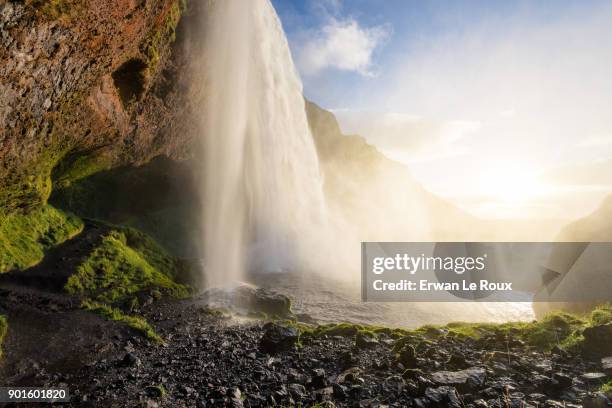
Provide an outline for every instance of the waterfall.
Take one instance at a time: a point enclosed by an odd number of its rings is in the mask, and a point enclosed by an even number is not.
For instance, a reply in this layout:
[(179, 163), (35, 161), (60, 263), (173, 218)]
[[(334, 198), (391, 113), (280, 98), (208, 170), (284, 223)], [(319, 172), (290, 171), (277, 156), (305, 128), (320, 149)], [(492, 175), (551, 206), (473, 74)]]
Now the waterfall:
[(246, 271), (253, 270), (259, 272), (288, 270), (298, 267), (305, 243), (314, 239), (311, 234), (322, 221), (325, 213), (321, 179), (317, 155), (306, 117), (301, 81), (292, 60), (289, 46), (279, 19), (269, 0), (215, 0), (206, 11), (205, 45), (198, 69), (202, 70), (198, 87), (203, 96), (201, 111), (202, 173), (201, 183), (203, 214), (201, 230), (205, 283), (207, 287), (222, 286), (242, 280)]

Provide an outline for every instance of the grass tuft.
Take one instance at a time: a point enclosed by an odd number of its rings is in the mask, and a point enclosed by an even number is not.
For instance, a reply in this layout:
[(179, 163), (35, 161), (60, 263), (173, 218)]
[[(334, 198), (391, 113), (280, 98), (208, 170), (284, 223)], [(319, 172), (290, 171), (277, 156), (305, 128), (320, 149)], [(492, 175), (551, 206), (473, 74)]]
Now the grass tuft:
[(120, 310), (116, 308), (113, 308), (105, 304), (88, 300), (82, 302), (82, 308), (87, 311), (92, 312), (108, 320), (113, 321), (121, 322), (126, 324), (130, 327), (142, 333), (148, 338), (156, 343), (163, 344), (163, 339), (158, 335), (150, 324), (143, 318), (139, 316), (130, 316), (124, 313)]
[(26, 214), (14, 214), (0, 219), (0, 273), (16, 270), (21, 270), (35, 265), (43, 259), (45, 250), (57, 245), (76, 235), (82, 231), (83, 223), (80, 219), (50, 206), (46, 205), (33, 210)]

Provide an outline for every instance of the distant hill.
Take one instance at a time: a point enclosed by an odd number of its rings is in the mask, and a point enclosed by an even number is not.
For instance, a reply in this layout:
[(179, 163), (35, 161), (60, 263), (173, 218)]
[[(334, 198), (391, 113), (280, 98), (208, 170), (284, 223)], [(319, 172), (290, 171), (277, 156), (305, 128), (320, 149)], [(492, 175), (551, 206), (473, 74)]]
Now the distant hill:
[(612, 241), (612, 196), (608, 196), (597, 209), (591, 214), (575, 221), (569, 224), (561, 230), (557, 240), (570, 242), (574, 241), (587, 242), (608, 242)]
[(550, 287), (538, 294), (537, 298), (540, 302), (534, 304), (534, 309), (538, 315), (542, 315), (552, 310), (563, 310), (573, 312), (582, 312), (590, 310), (602, 301), (584, 302), (547, 302), (546, 300), (553, 298), (576, 299), (583, 293), (609, 293), (612, 289), (612, 277), (610, 273), (612, 262), (612, 255), (608, 255), (607, 251), (597, 250), (597, 246), (585, 243), (612, 242), (612, 196), (608, 196), (602, 203), (598, 209), (591, 214), (569, 224), (562, 229), (556, 240), (562, 242), (576, 242), (585, 244), (576, 244), (574, 253), (569, 253), (565, 250), (561, 257), (565, 260), (566, 267), (559, 271), (565, 274), (555, 280)]
[[(388, 158), (359, 135), (343, 135), (334, 114), (306, 100), (306, 109), (311, 129), (316, 145), (324, 178), (325, 193), (330, 204), (343, 214), (363, 240), (470, 241), (551, 241), (560, 228), (558, 222), (545, 220), (483, 220), (473, 216), (427, 190), (412, 177), (408, 168), (402, 164)], [(432, 171), (443, 171), (443, 169), (432, 167)]]

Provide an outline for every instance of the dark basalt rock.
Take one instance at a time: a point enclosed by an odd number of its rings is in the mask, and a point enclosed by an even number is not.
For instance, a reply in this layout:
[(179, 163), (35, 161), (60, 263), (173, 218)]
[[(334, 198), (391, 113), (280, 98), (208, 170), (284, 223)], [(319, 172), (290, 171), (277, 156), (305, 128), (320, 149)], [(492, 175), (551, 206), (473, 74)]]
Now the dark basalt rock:
[(452, 386), (461, 392), (471, 392), (483, 387), (486, 379), (486, 372), (484, 368), (476, 367), (471, 368), (459, 371), (441, 371), (432, 373), (431, 378), (434, 383), (445, 386)]
[(416, 351), (413, 345), (406, 344), (400, 351), (397, 356), (397, 361), (402, 364), (404, 368), (416, 368), (417, 364)]
[(259, 350), (265, 353), (272, 354), (290, 350), (297, 341), (299, 337), (299, 333), (296, 328), (283, 326), (273, 323), (269, 323), (264, 326), (265, 331), (260, 341)]
[(586, 356), (592, 358), (600, 358), (612, 355), (612, 336), (612, 323), (608, 323), (608, 324), (590, 327), (586, 328), (583, 333), (584, 337), (584, 346), (583, 348)]
[(375, 336), (373, 334), (365, 332), (358, 332), (355, 339), (355, 343), (358, 348), (362, 349), (375, 347), (379, 342)]
[(427, 388), (425, 392), (425, 396), (428, 402), (427, 406), (431, 407), (462, 408), (463, 406), (458, 396), (457, 391), (454, 387), (446, 386), (442, 386), (435, 388)]
[(565, 389), (571, 387), (573, 381), (571, 377), (566, 374), (562, 373), (554, 373), (553, 376), (553, 380), (555, 380), (561, 389)]

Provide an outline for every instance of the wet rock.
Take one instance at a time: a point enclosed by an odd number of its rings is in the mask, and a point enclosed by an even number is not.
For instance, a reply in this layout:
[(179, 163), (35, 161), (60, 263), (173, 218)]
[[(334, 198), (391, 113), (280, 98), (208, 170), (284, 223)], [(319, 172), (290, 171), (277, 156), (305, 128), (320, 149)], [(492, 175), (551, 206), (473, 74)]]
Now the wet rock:
[(353, 367), (344, 371), (340, 374), (338, 376), (336, 380), (336, 382), (341, 384), (346, 382), (350, 383), (354, 382), (357, 377), (361, 372), (360, 368), (358, 367)]
[(553, 380), (557, 382), (559, 388), (564, 389), (571, 387), (573, 382), (571, 377), (566, 374), (558, 372), (553, 374)]
[(303, 398), (306, 394), (306, 389), (303, 385), (294, 383), (287, 386), (287, 390), (292, 397), (297, 400), (299, 400)]
[(347, 387), (343, 385), (337, 383), (333, 383), (335, 384), (332, 384), (334, 398), (335, 398), (339, 400), (344, 400), (348, 397), (347, 391)]
[(402, 348), (397, 355), (397, 360), (405, 369), (412, 368), (416, 368), (417, 366), (416, 350), (413, 345), (406, 344)]
[(442, 387), (430, 388), (432, 387), (426, 389), (425, 394), (426, 399), (430, 402), (430, 406), (437, 407), (462, 408), (462, 404), (457, 393), (457, 391), (454, 387), (446, 386), (440, 386)]
[(291, 315), (291, 301), (287, 296), (261, 288), (258, 288), (254, 294), (251, 303), (251, 307), (253, 310), (261, 312), (271, 316), (284, 317)]
[(328, 384), (328, 382), (326, 378), (326, 374), (324, 369), (319, 368), (314, 370), (313, 369), (313, 373), (311, 382), (311, 386), (316, 389), (325, 388)]
[(594, 385), (600, 384), (604, 383), (607, 376), (603, 373), (595, 372), (588, 372), (590, 373), (585, 373), (581, 375), (581, 379), (585, 381), (586, 383)]
[(407, 369), (402, 373), (402, 377), (406, 380), (416, 380), (419, 376), (423, 376), (424, 372), (420, 369), (416, 368), (418, 369)]
[(359, 361), (358, 357), (353, 352), (349, 351), (344, 351), (346, 352), (341, 353), (338, 360), (342, 368), (347, 368), (352, 367), (358, 365)]
[(460, 353), (453, 353), (449, 359), (446, 364), (450, 367), (454, 369), (464, 369), (470, 367), (470, 364), (467, 363), (464, 355)]
[(165, 392), (162, 386), (149, 386), (145, 388), (145, 393), (152, 398), (156, 398), (159, 399), (163, 397), (165, 393)]
[(264, 327), (265, 332), (260, 341), (259, 348), (263, 353), (273, 354), (285, 351), (290, 350), (297, 341), (299, 337), (299, 333), (296, 328), (283, 326), (273, 323), (267, 323)]
[(601, 363), (603, 372), (608, 376), (612, 376), (612, 356), (608, 356), (610, 357), (605, 357), (601, 359)]
[(612, 404), (612, 399), (607, 396), (602, 392), (598, 392), (591, 394), (587, 395), (583, 400), (583, 408), (609, 408)]
[(372, 348), (376, 346), (379, 342), (375, 335), (371, 333), (365, 332), (358, 332), (355, 339), (355, 343), (358, 348), (363, 349)]
[(473, 406), (476, 408), (488, 408), (489, 406), (487, 402), (485, 400), (481, 399), (476, 399), (478, 400), (473, 401)]
[(459, 371), (444, 371), (434, 372), (431, 376), (432, 381), (438, 385), (455, 387), (461, 392), (470, 392), (479, 389), (483, 387), (486, 379), (486, 372), (484, 368), (476, 367), (471, 368)]
[(584, 342), (583, 349), (586, 356), (593, 358), (599, 358), (612, 355), (612, 343), (610, 340), (612, 337), (612, 323), (607, 323), (609, 324), (595, 326), (586, 328), (583, 332), (584, 338)]
[(121, 361), (121, 366), (126, 367), (138, 367), (141, 365), (141, 361), (135, 354), (131, 353), (127, 353)]

